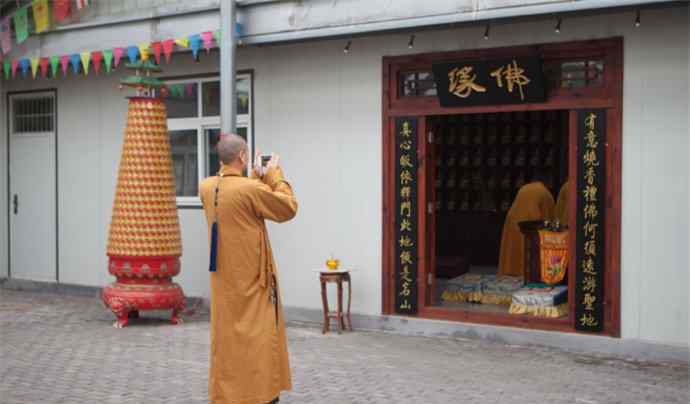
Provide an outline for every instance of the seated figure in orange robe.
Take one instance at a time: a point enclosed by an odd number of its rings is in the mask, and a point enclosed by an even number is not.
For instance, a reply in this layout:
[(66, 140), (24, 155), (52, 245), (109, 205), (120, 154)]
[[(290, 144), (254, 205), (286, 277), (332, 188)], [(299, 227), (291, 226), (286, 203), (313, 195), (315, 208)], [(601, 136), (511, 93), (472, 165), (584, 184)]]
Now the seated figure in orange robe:
[(512, 205), (507, 214), (503, 229), (499, 260), (499, 275), (523, 276), (524, 266), (524, 236), (520, 230), (519, 223), (525, 221), (552, 219), (554, 208), (554, 200), (551, 193), (540, 179), (535, 177), (533, 181), (523, 186), (519, 191)]

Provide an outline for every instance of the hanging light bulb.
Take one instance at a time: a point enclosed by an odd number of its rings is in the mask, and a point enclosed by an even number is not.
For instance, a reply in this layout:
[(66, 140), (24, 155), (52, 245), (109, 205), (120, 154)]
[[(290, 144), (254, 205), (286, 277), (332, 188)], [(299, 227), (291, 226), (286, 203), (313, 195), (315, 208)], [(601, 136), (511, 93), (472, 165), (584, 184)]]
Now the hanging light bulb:
[(562, 19), (560, 18), (559, 17), (556, 25), (555, 28), (555, 33), (560, 34), (561, 30)]
[(634, 22), (635, 27), (640, 27), (641, 23), (640, 12), (639, 8), (637, 11), (636, 9), (636, 15), (635, 24)]
[(411, 49), (414, 47), (415, 36), (414, 34), (410, 36), (410, 38), (408, 42), (408, 48)]
[(485, 39), (483, 40), (488, 40), (489, 38), (490, 29), (490, 25), (488, 23), (485, 28), (484, 34), (483, 38)]
[(347, 54), (350, 52), (351, 42), (353, 41), (349, 40), (348, 41), (344, 49), (343, 50), (344, 53)]

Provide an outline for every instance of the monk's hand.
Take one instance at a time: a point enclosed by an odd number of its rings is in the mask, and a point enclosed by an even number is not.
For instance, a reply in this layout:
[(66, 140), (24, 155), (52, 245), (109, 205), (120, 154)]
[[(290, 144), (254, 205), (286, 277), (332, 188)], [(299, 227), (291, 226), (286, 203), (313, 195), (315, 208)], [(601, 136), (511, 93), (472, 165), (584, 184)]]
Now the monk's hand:
[(256, 154), (255, 152), (254, 162), (252, 170), (252, 177), (255, 178), (262, 178), (264, 173), (263, 172), (261, 165), (261, 157), (260, 151), (257, 150)]
[(273, 168), (279, 168), (279, 161), (280, 157), (276, 153), (272, 153), (271, 155), (271, 159), (269, 161), (267, 165), (267, 170)]
[(275, 184), (277, 178), (281, 177), (279, 161), (280, 157), (276, 154), (272, 152), (271, 158), (267, 164), (264, 172), (264, 176), (262, 179), (264, 182), (273, 188)]

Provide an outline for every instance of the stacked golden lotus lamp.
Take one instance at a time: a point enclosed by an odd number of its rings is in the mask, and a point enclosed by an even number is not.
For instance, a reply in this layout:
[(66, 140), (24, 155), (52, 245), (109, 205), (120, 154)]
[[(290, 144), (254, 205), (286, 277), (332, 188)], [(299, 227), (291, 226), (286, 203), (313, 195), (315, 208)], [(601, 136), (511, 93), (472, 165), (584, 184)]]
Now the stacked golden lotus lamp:
[(102, 298), (118, 319), (114, 325), (119, 328), (126, 326), (131, 318), (137, 318), (141, 310), (172, 310), (171, 320), (174, 325), (181, 321), (180, 315), (185, 306), (185, 297), (180, 286), (171, 280), (180, 272), (181, 240), (177, 212), (171, 148), (167, 127), (167, 114), (165, 104), (160, 96), (165, 95), (166, 89), (161, 81), (151, 76), (151, 72), (159, 72), (161, 68), (147, 60), (126, 66), (136, 71), (136, 75), (125, 77), (120, 86), (136, 88), (136, 96), (129, 98), (128, 113), (108, 241), (109, 272), (118, 279), (103, 289)]

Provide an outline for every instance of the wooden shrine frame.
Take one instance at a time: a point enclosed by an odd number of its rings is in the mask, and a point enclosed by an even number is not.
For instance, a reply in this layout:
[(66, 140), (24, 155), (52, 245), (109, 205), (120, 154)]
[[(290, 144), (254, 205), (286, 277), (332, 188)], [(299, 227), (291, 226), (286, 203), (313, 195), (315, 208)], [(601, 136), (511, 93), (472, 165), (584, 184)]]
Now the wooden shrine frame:
[[(419, 259), (417, 263), (418, 317), (556, 331), (575, 332), (574, 276), (569, 276), (569, 291), (570, 313), (566, 319), (544, 319), (531, 316), (481, 312), (463, 309), (431, 306), (428, 294), (427, 277), (435, 260), (428, 244), (429, 216), (427, 212), (427, 178), (426, 165), (422, 163), (427, 155), (427, 117), (434, 115), (449, 115), (525, 111), (564, 110), (569, 111), (569, 170), (571, 178), (575, 177), (577, 166), (577, 109), (601, 108), (606, 110), (605, 212), (606, 224), (604, 231), (605, 254), (604, 327), (601, 334), (620, 338), (620, 324), (621, 178), (623, 51), (623, 38), (616, 37), (608, 39), (499, 48), (385, 57), (382, 64), (383, 194), (382, 219), (383, 227), (382, 310), (384, 314), (395, 315), (395, 208), (395, 117), (417, 117), (419, 146), (418, 223)], [(399, 81), (401, 73), (412, 71), (430, 71), (433, 62), (529, 56), (540, 56), (544, 63), (595, 58), (604, 60), (604, 80), (601, 86), (569, 88), (558, 88), (547, 90), (547, 100), (542, 103), (442, 108), (436, 96), (401, 96)], [(575, 267), (575, 226), (571, 225), (569, 266), (572, 275)], [(569, 194), (569, 217), (576, 218), (576, 192)]]

